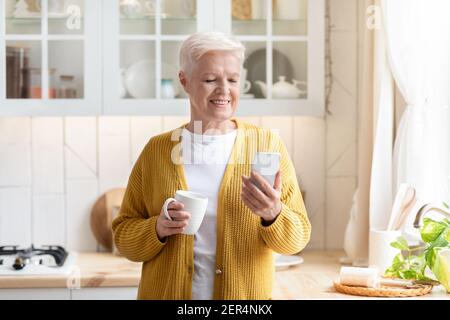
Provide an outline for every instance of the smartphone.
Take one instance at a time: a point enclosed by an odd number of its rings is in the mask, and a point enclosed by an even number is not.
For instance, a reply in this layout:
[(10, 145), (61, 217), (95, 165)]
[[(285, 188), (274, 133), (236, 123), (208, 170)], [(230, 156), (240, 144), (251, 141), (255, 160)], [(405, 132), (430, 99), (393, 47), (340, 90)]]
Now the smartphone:
[[(274, 185), (276, 173), (277, 173), (280, 167), (281, 155), (280, 153), (268, 152), (257, 152), (254, 157), (251, 167), (251, 169), (257, 172), (273, 187)], [(257, 187), (261, 189), (256, 181), (252, 181)]]

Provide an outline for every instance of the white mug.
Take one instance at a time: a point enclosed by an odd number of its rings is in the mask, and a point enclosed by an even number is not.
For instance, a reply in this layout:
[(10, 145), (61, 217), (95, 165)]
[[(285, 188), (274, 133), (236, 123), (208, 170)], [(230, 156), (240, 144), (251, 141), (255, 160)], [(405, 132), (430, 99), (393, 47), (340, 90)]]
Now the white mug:
[(183, 234), (192, 235), (196, 233), (200, 227), (206, 212), (208, 202), (208, 198), (205, 197), (200, 194), (194, 192), (182, 190), (177, 190), (174, 198), (168, 198), (165, 202), (163, 206), (163, 211), (165, 215), (168, 220), (173, 220), (168, 213), (167, 208), (170, 203), (174, 201), (178, 201), (184, 203), (184, 209), (181, 211), (188, 211), (191, 215), (188, 224), (183, 233)]
[(377, 267), (379, 269), (381, 274), (384, 274), (385, 270), (392, 265), (393, 260), (396, 255), (400, 253), (400, 250), (391, 246), (390, 244), (395, 241), (401, 236), (401, 230), (395, 230), (389, 231), (383, 230), (371, 229), (369, 239), (369, 266)]
[(281, 158), (281, 154), (272, 152), (257, 152), (254, 157), (252, 164), (252, 170), (257, 172), (272, 186), (274, 186), (275, 178), (277, 171), (279, 170)]

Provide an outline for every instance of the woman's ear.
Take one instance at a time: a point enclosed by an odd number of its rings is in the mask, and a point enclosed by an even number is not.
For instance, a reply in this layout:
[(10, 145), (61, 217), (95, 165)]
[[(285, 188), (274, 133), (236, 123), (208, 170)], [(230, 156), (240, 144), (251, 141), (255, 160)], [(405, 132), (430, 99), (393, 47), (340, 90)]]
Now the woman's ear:
[(186, 75), (184, 71), (179, 71), (178, 77), (179, 75), (179, 80), (185, 91), (188, 92), (187, 87), (187, 79)]

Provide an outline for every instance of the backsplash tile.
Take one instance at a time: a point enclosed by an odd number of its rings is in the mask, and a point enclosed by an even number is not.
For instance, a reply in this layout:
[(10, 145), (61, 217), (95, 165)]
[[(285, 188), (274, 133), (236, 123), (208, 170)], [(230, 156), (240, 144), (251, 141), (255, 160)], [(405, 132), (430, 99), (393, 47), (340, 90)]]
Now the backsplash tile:
[(10, 245), (29, 246), (31, 242), (31, 192), (30, 188), (0, 188), (0, 245)]
[(63, 142), (63, 119), (58, 117), (33, 117), (31, 121), (32, 143), (33, 145), (44, 146), (62, 146)]
[(326, 217), (325, 226), (326, 247), (329, 249), (338, 249), (342, 248), (346, 226), (349, 218), (353, 194), (356, 187), (356, 177), (330, 177), (326, 179), (326, 202), (328, 210)]
[(118, 136), (100, 135), (99, 140), (99, 189), (101, 193), (113, 188), (126, 186), (131, 169), (130, 152), (130, 140), (129, 135), (123, 136)]
[(172, 116), (170, 117), (162, 117), (163, 123), (163, 132), (169, 131), (179, 127), (184, 124), (189, 122), (190, 121), (190, 117), (186, 116)]
[(131, 138), (131, 160), (132, 164), (134, 164), (145, 145), (147, 144), (151, 137), (156, 135), (162, 132), (162, 128), (163, 122), (161, 117), (155, 117), (131, 117), (131, 126), (130, 130)]
[(67, 247), (69, 250), (86, 251), (96, 251), (97, 245), (90, 227), (90, 214), (92, 207), (99, 195), (97, 180), (66, 180), (66, 197), (67, 235)]
[(282, 117), (278, 116), (276, 117), (261, 117), (261, 126), (269, 129), (273, 130), (279, 134), (285, 145), (287, 150), (291, 157), (293, 156), (293, 131), (292, 133), (293, 127), (293, 117)]
[(62, 194), (61, 196), (33, 196), (32, 215), (32, 242), (35, 246), (48, 245), (57, 245), (66, 246), (66, 241), (65, 237), (66, 233), (66, 221), (65, 198)]
[(77, 153), (71, 148), (65, 144), (64, 149), (65, 173), (66, 179), (96, 179), (97, 177), (96, 166), (92, 167), (89, 165), (87, 160)]
[[(91, 171), (96, 174), (98, 173), (97, 156), (97, 126), (98, 118), (94, 117), (66, 117), (64, 120), (64, 138), (65, 148), (69, 150), (80, 160), (87, 170)], [(72, 175), (71, 171), (70, 175)]]
[(312, 230), (311, 243), (308, 247), (316, 249), (321, 249), (325, 248), (324, 234), (325, 208), (325, 144), (325, 123), (323, 119), (308, 117), (294, 117), (294, 130), (293, 139), (296, 143), (294, 149), (293, 161), (296, 168), (300, 187), (306, 191), (305, 202), (308, 213), (312, 226)]
[(130, 117), (116, 116), (117, 117), (111, 116), (98, 117), (99, 129), (99, 135), (129, 135), (130, 123)]
[(31, 121), (31, 117), (0, 117), (0, 144), (27, 144), (31, 143), (31, 127), (30, 125)]
[(19, 144), (0, 144), (0, 187), (4, 186), (6, 187), (31, 186), (31, 145), (21, 143)]
[(64, 194), (64, 178), (63, 149), (62, 145), (54, 146), (47, 146), (33, 145), (32, 163), (33, 195), (54, 194)]

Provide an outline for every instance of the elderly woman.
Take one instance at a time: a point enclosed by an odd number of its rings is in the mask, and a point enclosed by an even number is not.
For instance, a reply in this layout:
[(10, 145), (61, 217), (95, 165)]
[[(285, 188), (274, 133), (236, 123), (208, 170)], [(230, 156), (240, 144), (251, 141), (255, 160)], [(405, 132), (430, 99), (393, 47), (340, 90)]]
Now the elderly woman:
[[(311, 228), (296, 178), (295, 170), (284, 145), (278, 136), (270, 131), (242, 122), (234, 117), (239, 101), (240, 74), (242, 69), (245, 48), (240, 42), (228, 35), (210, 32), (194, 34), (185, 40), (180, 51), (180, 66), (179, 79), (190, 100), (190, 122), (177, 129), (151, 138), (140, 155), (131, 173), (119, 215), (113, 222), (114, 240), (121, 254), (133, 261), (143, 262), (138, 299), (271, 299), (274, 271), (273, 253), (292, 254), (300, 252), (309, 241)], [(167, 219), (162, 209), (166, 199), (173, 196), (180, 189), (193, 191), (209, 198), (205, 216), (198, 232), (194, 235), (182, 234), (192, 214), (184, 210), (182, 202), (171, 202), (167, 210), (172, 220)], [(261, 175), (251, 170), (251, 163), (256, 151), (281, 153), (280, 168), (276, 175), (274, 185), (270, 185)]]

